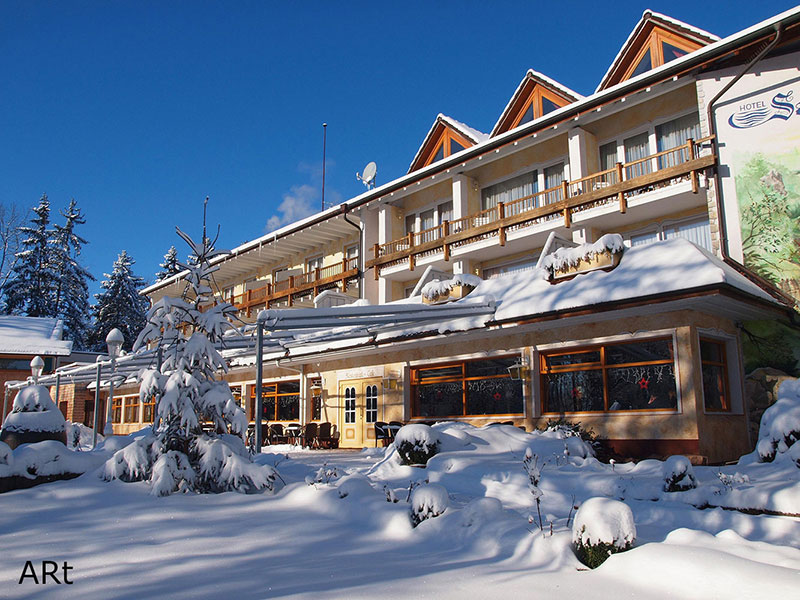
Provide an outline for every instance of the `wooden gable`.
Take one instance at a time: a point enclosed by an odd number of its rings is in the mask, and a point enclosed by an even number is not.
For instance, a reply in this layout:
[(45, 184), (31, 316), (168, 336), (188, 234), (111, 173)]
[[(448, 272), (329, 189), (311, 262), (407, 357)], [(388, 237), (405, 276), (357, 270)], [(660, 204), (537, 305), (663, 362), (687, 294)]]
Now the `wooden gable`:
[(447, 121), (439, 117), (425, 139), (409, 169), (409, 173), (424, 167), (474, 145), (476, 142), (457, 130)]
[(491, 136), (496, 136), (580, 99), (580, 95), (568, 92), (567, 88), (560, 88), (541, 77), (537, 76), (534, 71), (529, 71), (521, 83), (492, 131)]
[(690, 53), (718, 40), (716, 36), (654, 13), (646, 11), (622, 48), (598, 87), (597, 92), (605, 89), (669, 62), (686, 54)]

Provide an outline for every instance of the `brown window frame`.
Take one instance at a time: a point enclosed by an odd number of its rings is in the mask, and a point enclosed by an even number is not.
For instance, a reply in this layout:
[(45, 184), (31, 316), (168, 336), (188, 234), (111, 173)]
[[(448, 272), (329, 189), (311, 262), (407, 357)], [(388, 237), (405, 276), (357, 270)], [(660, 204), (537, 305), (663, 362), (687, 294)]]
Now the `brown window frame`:
[[(466, 377), (466, 367), (468, 363), (480, 362), (488, 360), (507, 359), (519, 360), (520, 354), (512, 354), (510, 355), (495, 356), (464, 360), (413, 366), (410, 370), (411, 396), (411, 413), (412, 419), (425, 419), (430, 418), (420, 414), (418, 386), (423, 383), (427, 384), (431, 383), (452, 382), (460, 381), (462, 385), (462, 413), (454, 415), (443, 415), (435, 418), (479, 418), (524, 416), (524, 404), (525, 400), (524, 381), (522, 383), (522, 392), (523, 412), (516, 413), (467, 414), (467, 391), (466, 382), (471, 381), (490, 379), (512, 379), (510, 374), (475, 377)], [(461, 366), (461, 376), (426, 377), (422, 380), (419, 376), (419, 371), (450, 368), (454, 366)]]
[(632, 74), (636, 69), (647, 51), (650, 50), (651, 66), (652, 70), (665, 64), (663, 52), (663, 47), (662, 42), (666, 42), (680, 50), (685, 50), (687, 54), (695, 51), (702, 47), (702, 46), (658, 28), (654, 28), (648, 36), (646, 43), (644, 43), (628, 66), (620, 80), (611, 84), (612, 85), (630, 79)]
[(122, 398), (124, 401), (124, 423), (139, 423), (139, 397), (138, 396), (129, 396)]
[(112, 413), (112, 423), (121, 423), (123, 401), (123, 397), (114, 397), (112, 401), (111, 409)]
[[(674, 340), (672, 336), (660, 336), (651, 338), (610, 342), (572, 347), (568, 349), (560, 349), (556, 351), (539, 351), (539, 374), (540, 410), (542, 415), (577, 414), (581, 413), (600, 414), (623, 414), (633, 412), (669, 412), (674, 413), (680, 411), (679, 399), (679, 381)], [(621, 410), (609, 410), (608, 377), (608, 370), (618, 368), (642, 366), (665, 365), (673, 365), (676, 387), (676, 406), (672, 408), (632, 408)], [(561, 373), (591, 370), (602, 370), (603, 394), (603, 410), (566, 411), (553, 411), (547, 410), (547, 389), (545, 375), (555, 373)], [(671, 358), (661, 360), (606, 364), (606, 349), (610, 347), (658, 341), (668, 341)], [(593, 352), (598, 351), (601, 360), (589, 363), (580, 363), (547, 368), (545, 360), (549, 357)]]
[(155, 419), (156, 401), (155, 395), (152, 395), (145, 398), (144, 402), (142, 403), (142, 407), (143, 423), (154, 423)]
[[(278, 400), (283, 397), (293, 396), (297, 396), (298, 408), (298, 420), (299, 418), (301, 393), (302, 391), (299, 387), (297, 392), (279, 392), (280, 385), (285, 384), (295, 383), (300, 387), (300, 380), (284, 380), (282, 381), (270, 381), (262, 383), (262, 399), (274, 398), (274, 405), (275, 409), (274, 414), (274, 418), (267, 418), (267, 422), (276, 421), (286, 421), (288, 420), (278, 418)], [(251, 422), (255, 422), (256, 400), (256, 386), (255, 384), (250, 387), (250, 393), (251, 405), (249, 417)], [(269, 386), (274, 386), (274, 391), (268, 391)]]
[(705, 412), (714, 413), (730, 413), (732, 410), (731, 403), (728, 366), (727, 353), (727, 344), (725, 340), (712, 338), (700, 335), (699, 338), (699, 343), (708, 343), (713, 344), (719, 347), (721, 352), (722, 361), (716, 361), (704, 360), (702, 354), (702, 346), (700, 346), (701, 378), (703, 376), (704, 366), (722, 367), (722, 408), (708, 407), (705, 391), (705, 385), (701, 385), (703, 396), (703, 406)]

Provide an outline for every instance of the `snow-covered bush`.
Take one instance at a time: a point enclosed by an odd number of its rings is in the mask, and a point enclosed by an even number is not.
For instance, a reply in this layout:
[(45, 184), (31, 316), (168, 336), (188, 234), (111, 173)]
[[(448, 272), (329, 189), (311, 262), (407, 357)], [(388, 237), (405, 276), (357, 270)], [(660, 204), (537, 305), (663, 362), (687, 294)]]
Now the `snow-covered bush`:
[[(148, 312), (147, 323), (134, 344), (134, 353), (155, 343), (162, 351), (163, 362), (160, 368), (140, 372), (140, 400), (155, 398), (157, 405), (152, 440), (139, 440), (134, 446), (117, 450), (102, 474), (106, 479), (150, 480), (152, 493), (160, 496), (179, 491), (214, 493), (232, 490), (247, 493), (273, 489), (278, 474), (272, 466), (254, 464), (244, 445), (248, 421), (244, 412), (235, 402), (228, 383), (215, 378), (217, 371), (227, 371), (228, 366), (215, 345), (221, 342), (226, 331), (234, 328), (229, 319), (236, 319), (236, 309), (228, 303), (212, 304), (211, 274), (216, 270), (208, 261), (226, 252), (215, 250), (213, 241), (206, 237), (204, 227), (202, 243), (198, 244), (178, 229), (179, 234), (191, 248), (192, 260), (189, 265), (179, 265), (185, 272), (187, 285), (182, 298), (162, 297)], [(200, 423), (213, 423), (213, 431), (205, 433)]]
[(538, 456), (532, 453), (531, 448), (527, 448), (523, 462), (523, 467), (528, 476), (528, 483), (529, 489), (536, 503), (540, 530), (543, 530), (543, 525), (540, 508), (541, 499), (543, 494), (539, 486), (541, 475), (541, 469), (538, 463)]
[(574, 443), (569, 443), (568, 447), (570, 455), (579, 456), (586, 459), (589, 456), (593, 456), (604, 462), (611, 457), (611, 453), (606, 440), (597, 435), (591, 428), (584, 428), (580, 422), (573, 422), (562, 418), (548, 420), (544, 429), (545, 432), (557, 432), (567, 439), (572, 438), (579, 438), (587, 448), (588, 452), (576, 447)]
[[(93, 430), (81, 423), (74, 423), (67, 420), (65, 426), (67, 442), (68, 447), (75, 450), (81, 450), (82, 447), (86, 447), (92, 445), (93, 435)], [(104, 439), (102, 435), (98, 434), (98, 443)]]
[(307, 485), (328, 484), (339, 478), (339, 474), (338, 470), (335, 466), (330, 467), (325, 463), (318, 469), (315, 474), (309, 474), (304, 479)]
[(573, 543), (576, 555), (581, 562), (592, 569), (600, 565), (612, 554), (630, 549), (636, 538), (635, 522), (630, 508), (623, 502), (608, 498), (595, 497), (585, 501), (577, 511), (573, 525)]
[(449, 498), (447, 490), (443, 486), (436, 484), (428, 484), (417, 487), (412, 493), (410, 501), (410, 514), (412, 523), (414, 527), (418, 526), (422, 521), (439, 516), (445, 512), (449, 505)]
[(13, 453), (11, 448), (4, 442), (0, 442), (0, 466), (11, 466), (13, 462)]
[(763, 413), (760, 424), (759, 437), (756, 448), (761, 462), (772, 462), (778, 454), (787, 452), (800, 438), (800, 380), (786, 380), (781, 384), (778, 394), (778, 400)]
[(662, 473), (664, 481), (663, 486), (664, 491), (669, 492), (680, 492), (689, 490), (697, 487), (697, 481), (695, 477), (691, 463), (685, 456), (677, 455), (668, 458), (664, 463)]
[(423, 424), (408, 424), (399, 429), (395, 437), (394, 444), (400, 457), (402, 463), (406, 465), (426, 465), (428, 460), (438, 452), (439, 448), (439, 441), (437, 436), (430, 426)]
[(12, 449), (22, 443), (32, 443), (47, 440), (54, 440), (66, 444), (65, 418), (51, 398), (46, 387), (39, 385), (30, 385), (20, 390), (14, 400), (12, 410), (7, 416), (4, 422), (0, 438), (7, 443)]

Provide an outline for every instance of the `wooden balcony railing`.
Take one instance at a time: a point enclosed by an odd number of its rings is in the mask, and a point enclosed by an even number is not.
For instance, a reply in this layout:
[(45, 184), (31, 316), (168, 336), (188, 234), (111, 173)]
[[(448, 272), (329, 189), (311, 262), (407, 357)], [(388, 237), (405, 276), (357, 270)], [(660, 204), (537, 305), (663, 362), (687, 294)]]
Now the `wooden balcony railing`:
[(311, 294), (316, 295), (323, 290), (338, 286), (345, 292), (348, 282), (358, 277), (358, 257), (344, 259), (340, 262), (329, 266), (316, 268), (306, 273), (291, 276), (285, 280), (273, 283), (268, 283), (232, 296), (225, 299), (249, 317), (254, 309), (267, 308), (273, 303), (285, 301), (291, 307), (296, 297)]
[(450, 221), (444, 221), (441, 225), (407, 235), (384, 244), (374, 244), (373, 257), (366, 264), (367, 268), (374, 268), (375, 280), (379, 279), (381, 268), (407, 261), (410, 270), (414, 270), (416, 257), (442, 252), (445, 261), (449, 261), (451, 248), (461, 246), (490, 237), (497, 237), (500, 245), (505, 245), (506, 233), (540, 223), (562, 219), (565, 227), (570, 229), (573, 213), (600, 203), (617, 201), (621, 213), (627, 212), (627, 198), (679, 178), (689, 177), (693, 192), (697, 193), (699, 186), (698, 174), (715, 163), (715, 157), (711, 154), (700, 155), (701, 146), (713, 138), (708, 137), (698, 140), (690, 139), (683, 145), (625, 163), (617, 163), (615, 167), (574, 180), (563, 181), (560, 185)]

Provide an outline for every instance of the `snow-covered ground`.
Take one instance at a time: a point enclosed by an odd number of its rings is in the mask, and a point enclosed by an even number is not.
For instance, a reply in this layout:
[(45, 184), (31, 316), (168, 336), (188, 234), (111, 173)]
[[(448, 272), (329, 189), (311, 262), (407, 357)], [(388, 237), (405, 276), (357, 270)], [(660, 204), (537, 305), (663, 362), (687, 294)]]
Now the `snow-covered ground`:
[[(257, 461), (276, 466), (285, 483), (277, 493), (151, 496), (147, 483), (104, 482), (94, 470), (78, 478), (0, 495), (0, 596), (11, 598), (258, 598), (280, 597), (363, 598), (581, 597), (586, 598), (792, 598), (800, 584), (800, 518), (748, 514), (719, 508), (698, 509), (690, 503), (743, 504), (800, 513), (800, 470), (789, 459), (724, 467), (694, 467), (696, 490), (663, 492), (664, 463), (654, 461), (610, 466), (582, 456), (586, 449), (577, 437), (565, 439), (557, 432), (528, 434), (509, 426), (474, 427), (450, 423), (433, 427), (442, 449), (424, 469), (401, 465), (394, 447), (353, 451), (303, 451), (286, 446), (267, 448)], [(633, 512), (637, 537), (632, 550), (612, 556), (595, 571), (586, 570), (571, 551), (573, 506), (595, 496), (623, 499)], [(38, 566), (44, 560), (69, 563), (71, 585), (17, 583), (28, 559)], [(539, 530), (536, 506), (522, 462), (529, 447), (539, 460), (543, 533)], [(411, 527), (408, 497), (445, 512)]]

